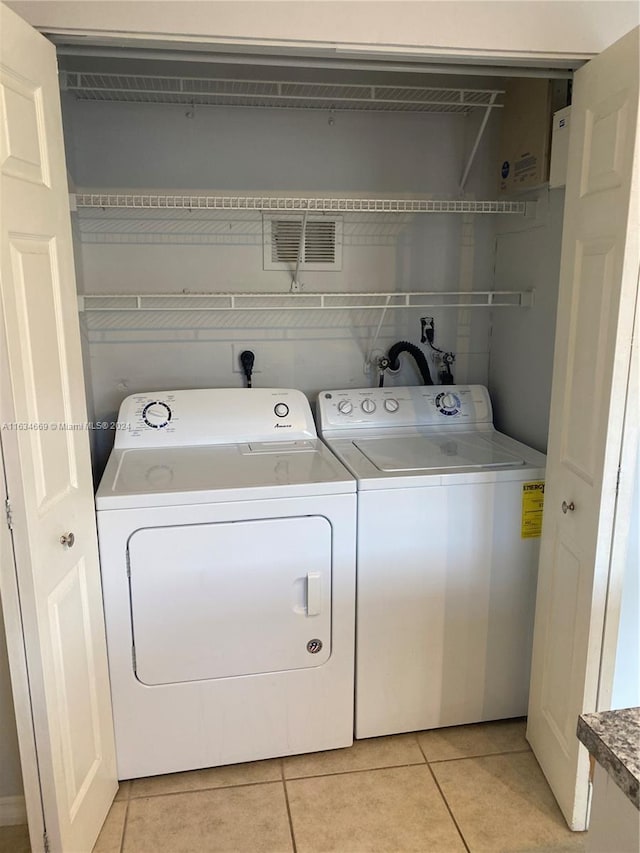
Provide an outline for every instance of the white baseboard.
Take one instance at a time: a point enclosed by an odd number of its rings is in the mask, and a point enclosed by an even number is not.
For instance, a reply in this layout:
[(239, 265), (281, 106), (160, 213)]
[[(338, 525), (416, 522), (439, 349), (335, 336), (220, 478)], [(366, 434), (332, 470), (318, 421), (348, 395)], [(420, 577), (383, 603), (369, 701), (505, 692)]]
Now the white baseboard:
[(25, 800), (24, 796), (9, 796), (7, 797), (0, 797), (0, 826), (7, 826), (18, 825), (27, 823), (27, 818)]

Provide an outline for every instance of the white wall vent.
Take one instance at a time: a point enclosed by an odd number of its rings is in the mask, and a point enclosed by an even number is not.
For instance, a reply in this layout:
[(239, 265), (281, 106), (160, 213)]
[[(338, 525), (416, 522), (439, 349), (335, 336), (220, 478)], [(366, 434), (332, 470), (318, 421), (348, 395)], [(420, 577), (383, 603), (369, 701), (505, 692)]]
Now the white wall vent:
[[(308, 214), (304, 230), (304, 239), (300, 269), (314, 271), (337, 271), (342, 270), (343, 217), (312, 216)], [(263, 217), (264, 253), (264, 270), (294, 270), (298, 260), (303, 224), (303, 216), (282, 216), (277, 215)]]

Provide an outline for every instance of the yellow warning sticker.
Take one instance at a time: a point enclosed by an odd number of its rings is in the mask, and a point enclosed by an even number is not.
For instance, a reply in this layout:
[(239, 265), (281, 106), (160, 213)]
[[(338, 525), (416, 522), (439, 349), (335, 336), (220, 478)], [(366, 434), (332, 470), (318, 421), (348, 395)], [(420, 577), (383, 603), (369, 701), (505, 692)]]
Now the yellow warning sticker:
[(522, 492), (522, 510), (521, 533), (521, 538), (531, 538), (540, 537), (541, 533), (544, 501), (544, 491), (545, 485), (544, 481), (533, 481), (523, 483)]

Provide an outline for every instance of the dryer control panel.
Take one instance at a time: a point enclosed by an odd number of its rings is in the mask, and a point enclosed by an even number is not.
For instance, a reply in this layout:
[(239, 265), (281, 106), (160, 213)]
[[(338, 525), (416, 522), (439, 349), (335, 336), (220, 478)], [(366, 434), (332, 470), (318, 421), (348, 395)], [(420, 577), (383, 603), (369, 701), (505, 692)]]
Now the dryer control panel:
[(335, 390), (321, 392), (318, 396), (317, 407), (319, 428), (321, 432), (344, 429), (363, 428), (442, 426), (457, 423), (468, 425), (492, 424), (492, 408), (487, 388), (479, 385), (454, 385), (450, 386), (415, 386)]
[(317, 434), (308, 400), (300, 391), (289, 389), (262, 389), (202, 389), (134, 394), (124, 400), (120, 407), (114, 447), (119, 449), (130, 448), (179, 447), (246, 442), (300, 441), (317, 438)]

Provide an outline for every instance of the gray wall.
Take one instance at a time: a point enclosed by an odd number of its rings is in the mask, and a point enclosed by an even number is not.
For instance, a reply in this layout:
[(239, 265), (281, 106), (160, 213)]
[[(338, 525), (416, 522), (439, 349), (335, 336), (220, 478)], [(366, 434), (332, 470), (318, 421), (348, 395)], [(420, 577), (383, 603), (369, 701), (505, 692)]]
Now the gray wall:
[(0, 603), (0, 801), (5, 798), (23, 796), (23, 790), (13, 702), (5, 635), (5, 627), (2, 614), (2, 608)]
[[(68, 163), (74, 183), (80, 189), (154, 189), (258, 193), (456, 197), (459, 178), (481, 116), (336, 113), (333, 125), (325, 112), (197, 108), (195, 119), (186, 118), (184, 107), (76, 102), (65, 98), (64, 117)], [(233, 370), (238, 347), (253, 347), (257, 355), (255, 384), (298, 387), (311, 397), (324, 388), (368, 386), (378, 378), (364, 372), (364, 362), (381, 315), (379, 310), (360, 311), (94, 314), (84, 316), (85, 352), (95, 419), (112, 420), (125, 395), (142, 390), (241, 386), (242, 376)], [(289, 291), (291, 272), (263, 271), (261, 214), (144, 213), (84, 210), (78, 215), (75, 229), (80, 285), (86, 293), (152, 293), (182, 291)], [(302, 272), (304, 290), (344, 293), (355, 291), (492, 289), (495, 216), (345, 214), (342, 272)], [(435, 316), (438, 346), (457, 353), (456, 381), (488, 383), (489, 309), (433, 309), (388, 312), (376, 348), (381, 351), (400, 338), (419, 343), (420, 315)], [(476, 198), (495, 198), (494, 172), (489, 166), (496, 132), (491, 121), (467, 187)], [(419, 379), (409, 358), (391, 384), (413, 384)], [(97, 468), (105, 461), (111, 436), (98, 433)]]
[(503, 219), (496, 234), (495, 289), (535, 290), (535, 305), (531, 308), (517, 312), (501, 310), (493, 311), (490, 348), (489, 386), (494, 406), (495, 423), (498, 429), (545, 453), (547, 444), (557, 302), (558, 294), (564, 196), (564, 189), (544, 190), (530, 197), (537, 200), (535, 217)]
[(625, 572), (623, 580), (621, 609), (611, 708), (637, 707), (640, 703), (640, 629), (639, 618), (640, 586), (639, 568), (640, 564), (640, 447), (636, 459), (635, 478), (630, 523)]

